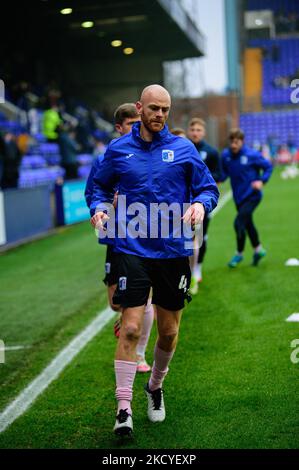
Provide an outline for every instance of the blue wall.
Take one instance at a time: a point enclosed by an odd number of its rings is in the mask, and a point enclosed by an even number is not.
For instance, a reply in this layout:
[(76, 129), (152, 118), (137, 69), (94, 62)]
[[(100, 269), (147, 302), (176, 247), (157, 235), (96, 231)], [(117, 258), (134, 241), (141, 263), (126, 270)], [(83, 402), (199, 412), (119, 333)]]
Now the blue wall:
[(86, 204), (84, 194), (86, 182), (84, 181), (69, 181), (71, 182), (66, 182), (61, 186), (56, 185), (56, 201), (57, 219), (59, 225), (67, 225), (75, 223), (89, 219), (89, 210)]
[(4, 207), (6, 231), (6, 243), (12, 243), (46, 232), (53, 227), (50, 199), (50, 186), (40, 186), (33, 188), (4, 190), (3, 194), (4, 200)]

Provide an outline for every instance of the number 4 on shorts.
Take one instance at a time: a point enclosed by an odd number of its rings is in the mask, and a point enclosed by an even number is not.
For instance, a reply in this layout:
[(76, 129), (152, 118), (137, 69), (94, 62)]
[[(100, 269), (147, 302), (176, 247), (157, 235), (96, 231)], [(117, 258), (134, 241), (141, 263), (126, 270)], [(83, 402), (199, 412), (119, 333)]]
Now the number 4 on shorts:
[(186, 292), (187, 288), (187, 279), (186, 275), (182, 275), (180, 281), (179, 285), (179, 289), (184, 289), (184, 292)]

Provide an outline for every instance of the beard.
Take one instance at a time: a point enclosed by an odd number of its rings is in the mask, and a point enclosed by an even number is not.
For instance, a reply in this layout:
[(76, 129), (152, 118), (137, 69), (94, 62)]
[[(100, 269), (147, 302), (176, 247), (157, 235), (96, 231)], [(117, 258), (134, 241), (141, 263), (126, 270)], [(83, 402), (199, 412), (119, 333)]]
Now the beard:
[(149, 132), (153, 133), (158, 132), (162, 130), (165, 124), (165, 120), (161, 121), (148, 120), (145, 116), (146, 115), (142, 114), (141, 117), (144, 126)]

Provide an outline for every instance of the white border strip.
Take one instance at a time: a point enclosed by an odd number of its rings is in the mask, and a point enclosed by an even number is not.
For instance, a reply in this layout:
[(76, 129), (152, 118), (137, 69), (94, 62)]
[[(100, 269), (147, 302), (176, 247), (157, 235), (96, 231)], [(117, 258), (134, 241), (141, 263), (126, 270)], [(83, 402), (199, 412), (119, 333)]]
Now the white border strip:
[(2, 191), (0, 191), (0, 245), (4, 245), (6, 242), (6, 231), (5, 220), (4, 201), (4, 196)]
[(232, 199), (232, 191), (230, 190), (224, 194), (220, 199), (217, 206), (213, 211), (211, 214), (211, 218), (213, 218), (226, 204), (228, 202)]
[(81, 350), (85, 347), (87, 343), (95, 337), (116, 314), (109, 306), (105, 310), (101, 311), (91, 323), (69, 343), (37, 377), (20, 393), (16, 399), (1, 412), (0, 417), (0, 433), (4, 431), (20, 416), (28, 409), (37, 398), (59, 375)]
[(13, 351), (27, 349), (31, 348), (31, 346), (17, 345), (19, 346), (5, 346), (1, 347), (0, 345), (0, 351)]

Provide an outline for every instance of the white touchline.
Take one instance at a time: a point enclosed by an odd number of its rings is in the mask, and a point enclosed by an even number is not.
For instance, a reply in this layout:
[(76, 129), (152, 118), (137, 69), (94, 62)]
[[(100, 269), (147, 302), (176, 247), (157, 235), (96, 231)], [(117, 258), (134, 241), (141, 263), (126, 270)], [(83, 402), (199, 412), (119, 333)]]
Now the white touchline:
[(211, 218), (212, 218), (225, 206), (227, 202), (231, 200), (232, 196), (232, 192), (230, 190), (227, 192), (221, 197), (217, 206), (213, 211), (211, 214)]
[(116, 314), (109, 306), (105, 310), (101, 311), (91, 323), (69, 343), (35, 379), (19, 394), (17, 398), (0, 413), (0, 433), (4, 431), (20, 416), (29, 408), (36, 399), (59, 375), (64, 369), (85, 346), (91, 340), (95, 337)]
[(26, 345), (28, 346), (20, 345), (18, 346), (6, 346), (3, 348), (0, 347), (0, 351), (4, 351), (3, 350), (6, 352), (7, 351), (13, 351), (17, 350), (28, 349), (32, 347), (33, 346)]
[[(3, 410), (0, 414), (0, 433), (4, 431), (19, 417), (29, 408), (36, 399), (59, 375), (64, 369), (85, 346), (90, 341), (95, 337), (116, 314), (109, 306), (105, 310), (101, 311), (91, 323), (69, 343), (35, 379), (18, 395), (16, 399)], [(212, 218), (216, 215), (232, 197), (231, 190), (222, 196), (217, 207), (212, 214)]]
[(288, 322), (299, 322), (299, 313), (293, 313), (293, 314), (289, 316), (286, 320)]

